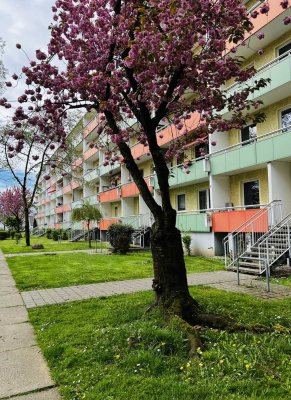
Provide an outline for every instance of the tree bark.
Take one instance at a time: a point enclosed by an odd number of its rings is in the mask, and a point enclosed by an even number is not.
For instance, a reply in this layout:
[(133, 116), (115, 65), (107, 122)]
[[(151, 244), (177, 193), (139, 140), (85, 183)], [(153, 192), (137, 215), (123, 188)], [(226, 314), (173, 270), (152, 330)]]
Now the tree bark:
[(191, 324), (195, 323), (199, 311), (198, 304), (191, 296), (188, 289), (186, 270), (184, 259), (182, 243), (180, 231), (175, 227), (176, 213), (174, 209), (171, 213), (165, 213), (153, 224), (152, 231), (151, 241), (154, 269), (154, 273), (153, 288), (156, 294), (156, 303), (160, 306), (167, 312), (179, 316)]
[(30, 234), (29, 217), (29, 209), (25, 204), (24, 208), (24, 212), (25, 228), (25, 236), (26, 246), (30, 246)]

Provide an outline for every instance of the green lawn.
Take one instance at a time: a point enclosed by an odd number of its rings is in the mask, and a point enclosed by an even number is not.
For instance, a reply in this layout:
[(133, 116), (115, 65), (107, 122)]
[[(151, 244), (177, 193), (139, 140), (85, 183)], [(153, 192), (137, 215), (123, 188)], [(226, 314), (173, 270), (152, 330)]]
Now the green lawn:
[(271, 278), (271, 283), (280, 284), (286, 286), (291, 286), (291, 276), (287, 277), (273, 278)]
[[(152, 299), (152, 293), (147, 292), (86, 301), (62, 305), (56, 305), (32, 309), (29, 314), (37, 335), (37, 339), (50, 366), (53, 377), (58, 385), (64, 400), (207, 400), (286, 400), (290, 398), (291, 386), (291, 340), (290, 335), (274, 333), (270, 334), (232, 333), (208, 329), (203, 332), (205, 346), (198, 360), (187, 359), (188, 344), (181, 332), (174, 324), (167, 325), (157, 310), (148, 313), (144, 313)], [(260, 323), (270, 325), (279, 331), (280, 325), (291, 326), (290, 300), (274, 301), (265, 301), (256, 299), (250, 296), (224, 292), (204, 287), (191, 288), (192, 295), (210, 312), (231, 314), (244, 324)]]
[[(18, 287), (21, 291), (42, 288), (50, 288), (74, 285), (141, 278), (152, 276), (153, 270), (151, 253), (129, 253), (128, 255), (90, 254), (79, 253), (71, 254), (42, 255), (30, 257), (25, 257), (17, 256), (10, 258), (6, 258)], [(224, 268), (222, 261), (199, 257), (185, 257), (188, 273), (220, 270)]]
[[(31, 244), (43, 244), (44, 249), (36, 250), (31, 249), (33, 248), (25, 246), (25, 240), (23, 237), (18, 245), (15, 241), (16, 240), (8, 239), (0, 241), (0, 248), (4, 254), (35, 252), (57, 251), (76, 250), (88, 250), (88, 242), (75, 242), (63, 241), (59, 243), (45, 237), (31, 237)], [(93, 248), (95, 248), (95, 243), (92, 243)], [(98, 242), (98, 248), (100, 248), (100, 244)], [(104, 248), (106, 243), (103, 243)]]

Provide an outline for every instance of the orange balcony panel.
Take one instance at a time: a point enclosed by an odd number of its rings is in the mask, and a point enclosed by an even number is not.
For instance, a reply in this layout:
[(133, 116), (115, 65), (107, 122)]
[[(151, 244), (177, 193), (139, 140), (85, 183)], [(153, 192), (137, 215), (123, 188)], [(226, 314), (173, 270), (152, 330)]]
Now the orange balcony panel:
[[(212, 231), (215, 232), (227, 232), (227, 233), (235, 231), (239, 227), (251, 218), (258, 213), (258, 209), (250, 209), (246, 210), (230, 211), (216, 212), (212, 213)], [(266, 213), (262, 210), (262, 214), (265, 213), (257, 220), (259, 221), (254, 223), (254, 231), (259, 232), (268, 232), (268, 218)], [(249, 230), (246, 230), (247, 233)]]
[[(133, 182), (132, 182), (122, 186), (121, 191), (122, 196), (120, 197), (133, 197), (139, 195), (139, 191), (135, 183)], [(145, 178), (145, 180), (151, 191), (153, 189), (149, 186), (150, 182), (150, 178)]]
[[(182, 135), (185, 129), (179, 131), (172, 125), (166, 127), (158, 133), (157, 138), (158, 144), (161, 146)], [(185, 126), (189, 132), (190, 131), (197, 127), (201, 119), (198, 113), (193, 113), (190, 119), (185, 121)], [(132, 154), (135, 159), (142, 156), (146, 154), (149, 150), (148, 146), (145, 146), (139, 143), (134, 146), (131, 149)]]
[(54, 180), (50, 181), (50, 182), (46, 184), (45, 188), (48, 189), (56, 183), (56, 182), (57, 181)]
[(83, 135), (85, 139), (92, 131), (94, 129), (97, 127), (99, 120), (97, 117), (95, 118), (91, 121), (89, 122), (84, 131), (84, 134)]
[(82, 166), (83, 160), (82, 158), (78, 158), (77, 161), (76, 159), (72, 165), (72, 169), (74, 169), (80, 166), (81, 164)]
[(61, 229), (62, 228), (62, 224), (60, 223), (56, 223), (55, 225), (54, 223), (54, 228), (57, 229)]
[(81, 183), (77, 181), (74, 181), (72, 182), (68, 185), (63, 188), (62, 189), (62, 193), (65, 194), (70, 193), (72, 190), (77, 188), (81, 186)]
[(104, 192), (100, 193), (99, 198), (100, 203), (102, 203), (107, 202), (120, 200), (121, 195), (120, 188), (113, 188), (115, 189), (111, 189)]
[(91, 148), (89, 149), (85, 152), (84, 153), (84, 160), (87, 160), (92, 156), (98, 152), (98, 149), (94, 147), (95, 148)]
[(58, 213), (62, 213), (67, 212), (71, 210), (71, 206), (70, 204), (66, 204), (55, 208), (55, 212)]
[(100, 222), (100, 230), (108, 230), (109, 226), (113, 224), (114, 223), (118, 223), (119, 221), (119, 219), (117, 218), (112, 218), (108, 219), (102, 219)]

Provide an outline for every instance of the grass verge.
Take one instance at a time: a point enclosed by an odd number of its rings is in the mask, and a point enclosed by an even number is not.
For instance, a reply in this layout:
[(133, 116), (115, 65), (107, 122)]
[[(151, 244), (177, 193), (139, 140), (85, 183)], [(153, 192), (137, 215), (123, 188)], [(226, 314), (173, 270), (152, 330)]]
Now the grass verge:
[[(30, 317), (35, 329), (38, 341), (50, 366), (53, 377), (59, 386), (64, 400), (196, 400), (214, 400), (221, 398), (228, 400), (279, 400), (289, 399), (291, 388), (291, 341), (290, 336), (276, 333), (268, 334), (232, 333), (208, 329), (203, 334), (205, 346), (198, 360), (187, 360), (187, 341), (175, 325), (166, 323), (157, 309), (145, 315), (144, 311), (152, 299), (152, 293), (147, 292), (52, 306), (29, 310)], [(290, 300), (274, 301), (270, 302), (256, 299), (250, 296), (224, 292), (204, 287), (196, 287), (191, 289), (192, 294), (208, 312), (231, 314), (244, 324), (261, 323), (280, 328), (279, 324), (291, 326)]]
[[(34, 289), (59, 287), (84, 284), (151, 277), (153, 274), (153, 269), (151, 253), (129, 253), (128, 255), (100, 254), (85, 254), (81, 253), (69, 254), (43, 255), (31, 257), (18, 257), (6, 258), (18, 287), (21, 291)], [(199, 257), (187, 257), (185, 259), (188, 273), (216, 271), (224, 268), (222, 261)]]
[[(60, 243), (51, 239), (47, 239), (46, 237), (35, 237), (31, 236), (31, 245), (36, 244), (43, 244), (44, 249), (34, 250), (29, 246), (25, 246), (25, 240), (26, 239), (22, 238), (19, 244), (16, 244), (15, 240), (10, 239), (6, 239), (0, 242), (0, 248), (4, 254), (23, 253), (33, 252), (37, 253), (39, 252), (58, 251), (81, 250), (89, 250), (88, 246), (88, 242), (77, 242), (61, 241)], [(95, 243), (92, 243), (93, 248), (95, 248)], [(98, 248), (100, 248), (100, 244), (98, 242)], [(103, 243), (103, 248), (105, 247), (105, 243)]]

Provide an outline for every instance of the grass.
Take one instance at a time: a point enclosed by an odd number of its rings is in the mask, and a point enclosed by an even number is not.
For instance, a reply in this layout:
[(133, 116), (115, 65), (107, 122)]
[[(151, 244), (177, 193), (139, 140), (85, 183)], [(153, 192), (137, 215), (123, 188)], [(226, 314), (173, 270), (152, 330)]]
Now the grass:
[[(81, 253), (69, 254), (43, 255), (31, 257), (18, 257), (6, 258), (18, 287), (21, 291), (35, 289), (60, 287), (65, 286), (121, 280), (151, 277), (153, 274), (153, 270), (151, 253), (129, 253), (127, 256), (103, 254), (87, 254)], [(187, 269), (187, 273), (213, 271), (220, 270), (224, 268), (222, 261), (199, 257), (185, 257)]]
[(289, 277), (272, 278), (271, 279), (271, 283), (279, 284), (282, 285), (287, 286), (291, 286), (291, 276), (287, 276)]
[[(50, 239), (45, 238), (47, 237), (35, 237), (31, 236), (31, 245), (36, 244), (43, 244), (44, 249), (34, 250), (30, 246), (26, 246), (24, 236), (21, 240), (19, 244), (16, 244), (15, 240), (10, 239), (6, 239), (0, 242), (0, 248), (4, 254), (22, 253), (35, 252), (64, 251), (71, 250), (89, 250), (88, 246), (88, 242), (75, 242), (63, 241), (59, 243)], [(94, 249), (95, 243), (92, 243)], [(101, 246), (98, 242), (98, 248)], [(103, 243), (104, 248), (106, 243)]]
[[(152, 300), (152, 293), (147, 292), (52, 306), (43, 307), (30, 310), (29, 314), (37, 335), (37, 339), (50, 366), (53, 377), (59, 386), (63, 400), (181, 400), (214, 400), (221, 398), (228, 400), (286, 400), (290, 398), (291, 386), (291, 342), (290, 335), (274, 333), (270, 334), (232, 333), (208, 329), (203, 332), (205, 346), (198, 360), (187, 360), (188, 345), (184, 336), (174, 323), (167, 324), (157, 309), (145, 315), (145, 309)], [(260, 323), (274, 326), (279, 331), (280, 325), (291, 326), (290, 300), (274, 301), (265, 301), (256, 299), (250, 296), (224, 292), (204, 287), (196, 287), (191, 289), (192, 294), (208, 312), (231, 314), (244, 324)]]

